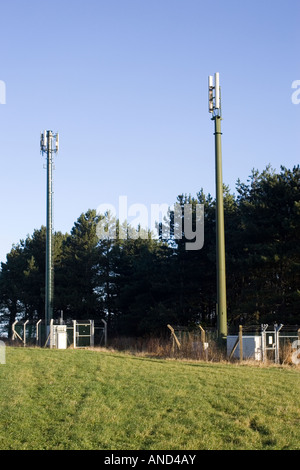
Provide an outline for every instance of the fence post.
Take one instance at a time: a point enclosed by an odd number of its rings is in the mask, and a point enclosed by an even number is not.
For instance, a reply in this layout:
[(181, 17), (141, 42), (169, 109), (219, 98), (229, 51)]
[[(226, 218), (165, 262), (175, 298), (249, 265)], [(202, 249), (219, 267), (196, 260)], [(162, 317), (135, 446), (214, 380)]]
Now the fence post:
[(26, 345), (26, 326), (29, 321), (30, 320), (26, 320), (24, 323), (23, 328), (23, 336), (24, 348)]
[(41, 346), (40, 333), (39, 335), (40, 329), (40, 323), (42, 322), (41, 318), (36, 324), (36, 345)]
[(16, 325), (18, 321), (14, 321), (12, 325), (12, 339), (13, 341), (16, 340), (17, 334), (15, 330), (15, 325)]
[(50, 329), (49, 336), (50, 340), (49, 341), (49, 345), (50, 349), (54, 348), (55, 344), (54, 329), (54, 325), (53, 318), (51, 318), (50, 323)]
[(19, 321), (15, 321), (12, 325), (12, 330), (13, 334), (12, 336), (12, 340), (16, 340), (16, 338), (19, 338), (20, 341), (23, 342), (23, 340), (21, 336), (16, 332), (15, 327), (15, 326), (18, 322)]
[(104, 344), (106, 348), (107, 346), (107, 323), (106, 321), (102, 319), (101, 321), (103, 322), (104, 326)]
[(167, 326), (170, 330), (173, 338), (173, 353), (174, 351), (175, 344), (174, 341), (174, 339), (176, 343), (179, 350), (180, 350), (181, 346), (181, 345), (176, 335), (174, 330), (171, 325), (168, 324)]
[(275, 335), (275, 363), (279, 363), (280, 361), (279, 352), (280, 354), (279, 339), (279, 333), (281, 329), (283, 326), (283, 324), (278, 325), (274, 325)]
[(242, 325), (239, 325), (239, 348), (240, 358), (240, 362), (244, 361), (243, 360), (243, 329)]
[(203, 355), (207, 361), (208, 358), (208, 352), (206, 346), (206, 335), (205, 331), (201, 325), (199, 325), (199, 327), (201, 331), (201, 339)]
[(76, 348), (76, 329), (77, 331), (76, 326), (76, 320), (73, 320), (73, 345), (75, 350)]
[(93, 347), (94, 347), (94, 320), (90, 320), (90, 346)]
[(266, 331), (268, 327), (268, 324), (262, 324), (261, 326), (262, 350), (262, 361), (265, 362), (266, 362), (267, 357), (266, 350)]
[(239, 334), (229, 356), (229, 361), (233, 356), (235, 351), (238, 345), (240, 346), (240, 361), (244, 360), (243, 359), (243, 344), (242, 325), (239, 325)]

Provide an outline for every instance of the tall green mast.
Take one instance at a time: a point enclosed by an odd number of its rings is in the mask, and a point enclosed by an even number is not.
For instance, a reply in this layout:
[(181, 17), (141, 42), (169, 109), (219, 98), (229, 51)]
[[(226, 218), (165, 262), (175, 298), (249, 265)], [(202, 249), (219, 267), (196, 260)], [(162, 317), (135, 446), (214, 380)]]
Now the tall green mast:
[[(58, 133), (55, 134), (49, 130), (41, 133), (40, 149), (42, 154), (46, 153), (47, 182), (46, 197), (46, 271), (45, 276), (46, 280), (45, 285), (45, 317), (46, 335), (47, 335), (51, 320), (53, 317), (53, 307), (54, 285), (54, 277), (53, 260), (52, 256), (53, 252), (52, 244), (53, 234), (53, 213), (52, 209), (53, 203), (52, 199), (53, 197), (53, 189), (52, 184), (53, 180), (52, 176), (53, 168), (53, 153), (58, 153), (59, 139)], [(55, 138), (55, 146), (53, 146), (53, 141)]]
[(222, 167), (221, 128), (221, 122), (222, 118), (219, 79), (219, 73), (215, 73), (215, 79), (213, 84), (213, 76), (209, 76), (209, 112), (212, 113), (212, 119), (215, 125), (215, 168), (216, 190), (216, 249), (217, 271), (217, 314), (218, 336), (222, 343), (226, 342), (227, 334), (227, 311), (226, 288), (226, 275), (225, 252), (224, 208), (223, 203), (223, 188)]

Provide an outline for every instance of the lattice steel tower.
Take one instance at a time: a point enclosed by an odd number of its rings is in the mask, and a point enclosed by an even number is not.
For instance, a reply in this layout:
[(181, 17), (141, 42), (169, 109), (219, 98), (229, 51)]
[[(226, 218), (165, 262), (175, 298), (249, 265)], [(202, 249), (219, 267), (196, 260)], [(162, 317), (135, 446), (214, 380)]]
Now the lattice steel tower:
[(54, 133), (50, 130), (41, 132), (40, 143), (40, 148), (42, 155), (46, 154), (47, 183), (46, 198), (46, 270), (45, 293), (45, 317), (46, 335), (48, 335), (48, 330), (50, 326), (50, 322), (53, 317), (53, 307), (54, 285), (53, 249), (53, 189), (52, 187), (53, 179), (52, 175), (53, 171), (53, 154), (57, 153), (59, 148), (59, 135)]

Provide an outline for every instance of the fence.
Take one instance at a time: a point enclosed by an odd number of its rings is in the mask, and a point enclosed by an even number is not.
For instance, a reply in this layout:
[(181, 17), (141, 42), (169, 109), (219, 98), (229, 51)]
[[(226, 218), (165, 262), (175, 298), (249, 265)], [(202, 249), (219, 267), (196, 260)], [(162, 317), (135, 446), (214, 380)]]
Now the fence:
[[(184, 327), (167, 325), (170, 332), (170, 338), (131, 338), (130, 344), (122, 338), (110, 339), (110, 347), (128, 349), (136, 351), (140, 350), (154, 355), (201, 360), (218, 361), (224, 359), (238, 359), (242, 361), (248, 359), (264, 362), (271, 361), (278, 363), (290, 362), (300, 364), (300, 326), (285, 326), (276, 324), (270, 327), (269, 325), (239, 326), (239, 331), (230, 331), (231, 334), (227, 336), (227, 351), (221, 350), (218, 344), (215, 328), (203, 328), (200, 324), (193, 330)], [(47, 329), (43, 321), (29, 322), (28, 320), (24, 322), (18, 321), (14, 322), (12, 330), (12, 337), (14, 344), (20, 344), (24, 346), (47, 346), (60, 349), (68, 347), (79, 348), (99, 346), (107, 346), (107, 325), (105, 320), (71, 320), (67, 322), (51, 323), (51, 327)]]
[(240, 324), (238, 333), (227, 336), (227, 346), (225, 354), (219, 346), (216, 335), (216, 331), (206, 330), (200, 325), (197, 326), (200, 328), (193, 331), (180, 327), (174, 327), (167, 325), (171, 333), (172, 355), (178, 357), (187, 357), (206, 360), (237, 359), (241, 361), (251, 359), (264, 362), (273, 361), (278, 364), (281, 362), (289, 362), (300, 363), (300, 357), (296, 362), (290, 358), (292, 357), (296, 358), (294, 349), (300, 347), (300, 328), (297, 326), (287, 326), (274, 324), (271, 328), (268, 324), (243, 327)]
[(15, 321), (12, 326), (12, 342), (15, 344), (20, 344), (24, 346), (36, 346), (43, 347), (48, 346), (52, 348), (64, 349), (68, 347), (79, 348), (99, 346), (107, 346), (107, 323), (104, 319), (98, 321), (92, 320), (74, 320), (67, 322), (60, 321), (56, 323), (52, 319), (49, 326), (46, 326), (44, 321), (40, 320), (33, 322), (26, 320), (25, 322)]
[(293, 345), (296, 342), (300, 341), (300, 328), (297, 326), (287, 326), (275, 324), (271, 327), (267, 324), (262, 324), (260, 327), (260, 332), (258, 326), (247, 327), (239, 326), (239, 333), (235, 335), (229, 335), (227, 338), (227, 352), (229, 359), (237, 358), (241, 361), (245, 359), (252, 359), (259, 360), (263, 362), (274, 361), (275, 363), (286, 362), (292, 351)]
[(215, 349), (213, 345), (215, 341), (214, 338), (214, 330), (209, 329), (205, 329), (199, 324), (195, 329), (191, 330), (187, 328), (179, 326), (172, 327), (169, 323), (167, 326), (171, 333), (170, 337), (171, 339), (171, 354), (172, 356), (204, 360), (206, 361), (215, 356)]

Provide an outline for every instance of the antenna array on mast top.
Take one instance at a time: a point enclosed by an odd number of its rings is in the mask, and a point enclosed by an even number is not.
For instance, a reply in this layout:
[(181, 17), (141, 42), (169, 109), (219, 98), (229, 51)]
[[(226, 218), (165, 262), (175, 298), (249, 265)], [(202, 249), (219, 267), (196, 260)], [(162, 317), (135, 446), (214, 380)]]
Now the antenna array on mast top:
[(221, 117), (221, 107), (220, 88), (220, 84), (219, 73), (215, 73), (213, 78), (212, 74), (208, 78), (208, 89), (209, 109), (209, 113), (213, 113), (213, 119), (217, 116)]
[(40, 133), (40, 150), (42, 154), (45, 153), (49, 150), (48, 146), (49, 142), (49, 139), (55, 139), (55, 149), (51, 144), (51, 152), (57, 153), (59, 149), (59, 135), (57, 132), (56, 134), (51, 131), (48, 131), (44, 130), (44, 131)]

